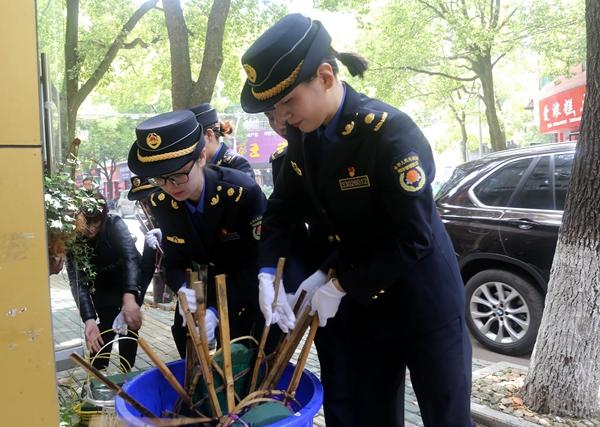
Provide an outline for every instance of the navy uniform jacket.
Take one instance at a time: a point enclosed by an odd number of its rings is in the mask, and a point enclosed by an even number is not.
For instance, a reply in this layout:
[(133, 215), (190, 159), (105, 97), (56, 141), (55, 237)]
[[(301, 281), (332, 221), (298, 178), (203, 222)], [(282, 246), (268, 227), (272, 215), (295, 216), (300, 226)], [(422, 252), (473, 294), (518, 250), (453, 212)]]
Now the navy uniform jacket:
[(176, 293), (186, 279), (185, 270), (192, 267), (192, 262), (208, 265), (207, 306), (216, 307), (214, 277), (219, 274), (227, 274), (227, 289), (230, 317), (236, 314), (254, 316), (258, 307), (257, 257), (262, 215), (265, 205), (265, 198), (259, 186), (245, 174), (237, 170), (212, 166), (206, 166), (205, 170), (204, 211), (200, 223), (200, 232), (194, 227), (191, 215), (184, 202), (178, 202), (162, 191), (150, 195), (150, 203), (152, 212), (160, 225), (163, 236), (161, 245), (165, 253), (166, 284)]
[(243, 172), (249, 176), (253, 179), (255, 179), (255, 175), (253, 170), (248, 160), (244, 157), (231, 150), (227, 145), (223, 143), (223, 145), (215, 157), (212, 161), (213, 165), (226, 167), (238, 170)]
[[(436, 210), (430, 185), (434, 178), (435, 170), (431, 148), (421, 131), (407, 115), (384, 103), (357, 93), (346, 83), (346, 92), (335, 140), (325, 145), (319, 139), (319, 131), (303, 135), (298, 129), (287, 127), (288, 149), (284, 165), (268, 203), (263, 219), (260, 266), (274, 266), (279, 255), (287, 250), (286, 240), (291, 225), (303, 221), (308, 222), (314, 253), (319, 252), (323, 272), (334, 267), (341, 284), (350, 297), (366, 308), (371, 315), (397, 327), (398, 322), (406, 327), (397, 332), (409, 334), (432, 329), (462, 315), (464, 302), (463, 285), (452, 245)], [(321, 166), (316, 177), (312, 168), (316, 160)]]

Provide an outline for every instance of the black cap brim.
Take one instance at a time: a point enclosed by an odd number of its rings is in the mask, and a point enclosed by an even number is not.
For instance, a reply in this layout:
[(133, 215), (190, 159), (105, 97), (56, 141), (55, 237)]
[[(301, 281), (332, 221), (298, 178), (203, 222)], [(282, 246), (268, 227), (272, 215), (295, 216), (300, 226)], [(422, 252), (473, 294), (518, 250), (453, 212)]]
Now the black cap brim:
[(306, 80), (315, 73), (319, 65), (328, 57), (331, 47), (331, 37), (322, 25), (318, 22), (319, 28), (311, 44), (305, 57), (298, 76), (292, 85), (284, 90), (280, 93), (266, 100), (258, 100), (252, 93), (252, 86), (246, 81), (243, 86), (240, 98), (241, 107), (247, 113), (260, 113), (272, 109), (274, 105), (296, 88), (300, 84)]
[(179, 157), (153, 162), (141, 162), (138, 156), (138, 146), (134, 143), (130, 149), (128, 156), (128, 165), (130, 170), (136, 175), (143, 177), (155, 177), (167, 174), (178, 170), (191, 161), (198, 159), (201, 151), (204, 147), (204, 143), (203, 135), (200, 135), (200, 138), (194, 150), (189, 154)]

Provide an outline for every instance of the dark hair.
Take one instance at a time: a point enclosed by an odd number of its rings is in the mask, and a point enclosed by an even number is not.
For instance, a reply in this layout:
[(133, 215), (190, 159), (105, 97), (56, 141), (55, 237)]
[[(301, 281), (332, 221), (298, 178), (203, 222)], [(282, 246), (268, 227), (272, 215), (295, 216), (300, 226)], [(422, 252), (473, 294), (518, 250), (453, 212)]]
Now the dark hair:
[[(335, 75), (337, 75), (339, 71), (339, 67), (337, 61), (338, 60), (346, 67), (352, 76), (358, 76), (363, 79), (364, 73), (368, 68), (368, 61), (358, 54), (349, 52), (338, 52), (331, 47), (329, 53), (321, 62), (330, 64)], [(315, 74), (305, 80), (308, 82), (316, 76), (316, 69)]]
[(82, 212), (86, 220), (87, 224), (99, 221), (104, 222), (108, 214), (108, 208), (107, 203), (103, 195), (97, 192), (93, 197), (97, 199), (100, 205), (100, 206), (92, 210), (83, 209)]
[(93, 182), (92, 178), (88, 176), (87, 176), (83, 178), (82, 182), (88, 181)]

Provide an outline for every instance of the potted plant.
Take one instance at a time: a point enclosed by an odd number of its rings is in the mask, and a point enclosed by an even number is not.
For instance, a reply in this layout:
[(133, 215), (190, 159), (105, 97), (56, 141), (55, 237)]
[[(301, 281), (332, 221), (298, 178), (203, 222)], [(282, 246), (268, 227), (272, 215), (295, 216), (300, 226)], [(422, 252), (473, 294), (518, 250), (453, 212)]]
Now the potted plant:
[(78, 188), (67, 172), (61, 167), (58, 172), (44, 177), (44, 197), (46, 212), (46, 223), (48, 239), (48, 246), (50, 274), (56, 274), (62, 270), (67, 253), (71, 254), (89, 278), (93, 278), (94, 273), (91, 268), (90, 260), (91, 250), (81, 239), (77, 239), (77, 232), (82, 230), (85, 226), (85, 221), (82, 212), (97, 210), (103, 202), (82, 188)]

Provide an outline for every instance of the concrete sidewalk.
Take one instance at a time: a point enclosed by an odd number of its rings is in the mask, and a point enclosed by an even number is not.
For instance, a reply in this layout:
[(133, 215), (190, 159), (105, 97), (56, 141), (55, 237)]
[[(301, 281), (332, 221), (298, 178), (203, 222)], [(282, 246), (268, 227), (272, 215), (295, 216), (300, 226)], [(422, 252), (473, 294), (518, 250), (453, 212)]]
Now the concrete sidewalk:
[[(84, 345), (83, 338), (83, 326), (77, 308), (70, 291), (66, 271), (50, 277), (55, 351), (63, 350), (63, 354), (68, 354), (74, 346)], [(179, 359), (179, 355), (173, 342), (170, 328), (173, 318), (173, 312), (145, 305), (142, 309), (143, 313), (143, 325), (139, 334), (146, 339), (163, 361), (168, 362)], [(405, 401), (405, 417), (407, 426), (415, 425), (422, 426), (417, 400), (413, 391), (409, 376), (407, 371)], [(138, 350), (136, 361), (134, 369), (143, 370), (154, 367), (152, 362), (142, 350)], [(320, 372), (319, 362), (313, 345), (308, 359), (306, 368), (318, 376)], [(63, 378), (68, 376), (74, 378), (85, 378), (85, 374), (81, 368), (74, 368), (56, 373), (58, 378)], [(314, 426), (325, 426), (322, 408), (314, 420)], [(473, 359), (473, 371), (485, 367), (491, 363)]]

